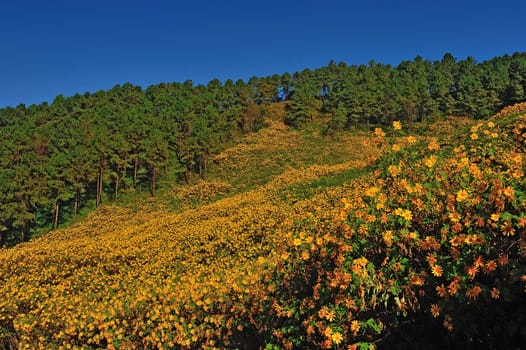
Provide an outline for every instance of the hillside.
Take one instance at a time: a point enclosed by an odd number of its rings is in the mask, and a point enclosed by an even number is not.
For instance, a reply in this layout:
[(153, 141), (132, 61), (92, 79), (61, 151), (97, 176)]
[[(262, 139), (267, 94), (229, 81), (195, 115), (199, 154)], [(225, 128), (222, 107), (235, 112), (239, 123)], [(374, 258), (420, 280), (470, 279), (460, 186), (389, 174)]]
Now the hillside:
[[(157, 347), (161, 344), (174, 347), (195, 342), (199, 337), (187, 328), (195, 321), (187, 309), (190, 305), (202, 307), (204, 301), (214, 305), (233, 291), (239, 292), (259, 281), (262, 267), (274, 260), (284, 242), (283, 225), (315, 205), (320, 209), (328, 206), (328, 198), (304, 201), (320, 191), (331, 191), (327, 182), (333, 181), (332, 187), (339, 186), (331, 196), (340, 196), (341, 184), (350, 177), (364, 172), (364, 155), (378, 155), (378, 150), (364, 144), (366, 136), (342, 135), (338, 140), (326, 139), (317, 132), (300, 132), (269, 120), (269, 127), (246, 137), (243, 142), (216, 155), (210, 173), (216, 177), (188, 186), (178, 186), (158, 197), (130, 203), (127, 207), (103, 206), (79, 223), (67, 229), (54, 231), (38, 239), (0, 252), (0, 279), (3, 285), (0, 306), (1, 344), (9, 349), (27, 345), (46, 349), (63, 346), (72, 346), (132, 348), (142, 346)], [(209, 331), (215, 330), (215, 322), (229, 322), (224, 316), (208, 323)]]
[[(125, 207), (103, 206), (80, 223), (0, 252), (0, 342), (3, 348), (120, 348), (228, 348), (369, 347), (401, 348), (427, 342), (429, 349), (442, 346), (508, 348), (524, 339), (522, 324), (525, 268), (523, 247), (526, 199), (524, 191), (525, 138), (526, 121), (522, 107), (516, 106), (483, 123), (454, 118), (427, 127), (435, 137), (411, 135), (399, 123), (385, 131), (378, 128), (370, 136), (344, 133), (329, 139), (312, 130), (297, 131), (274, 123), (214, 157), (209, 179), (191, 186), (174, 188), (172, 205), (162, 205), (160, 197)], [(489, 330), (489, 322), (500, 325)]]
[(424, 347), (432, 348), (513, 348), (524, 341), (524, 281), (526, 274), (524, 251), (526, 199), (524, 188), (526, 121), (523, 105), (518, 105), (484, 122), (455, 118), (412, 130), (427, 130), (414, 135), (398, 123), (367, 135), (342, 132), (330, 139), (312, 130), (297, 131), (276, 122), (213, 157), (208, 179), (190, 186), (177, 186), (163, 196), (123, 207), (104, 205), (79, 223), (0, 252), (0, 343), (3, 348), (79, 349), (102, 348), (134, 349), (223, 348), (369, 348), (375, 346), (390, 348)]

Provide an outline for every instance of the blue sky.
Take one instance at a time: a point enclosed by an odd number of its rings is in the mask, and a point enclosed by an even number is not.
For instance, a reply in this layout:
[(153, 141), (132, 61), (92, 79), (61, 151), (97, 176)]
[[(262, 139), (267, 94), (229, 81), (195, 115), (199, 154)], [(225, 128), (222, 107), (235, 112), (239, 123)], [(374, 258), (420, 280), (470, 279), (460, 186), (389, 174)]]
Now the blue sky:
[(319, 67), (332, 60), (361, 65), (371, 60), (396, 65), (403, 60), (410, 60), (419, 54), (427, 59), (438, 60), (448, 51), (461, 60), (471, 55), (479, 62), (496, 56), (526, 51), (526, 28), (524, 22), (526, 0), (479, 1), (469, 0), (366, 0), (362, 1), (340, 0), (273, 0), (269, 1), (231, 0), (12, 0), (0, 4), (0, 107), (49, 102), (58, 94), (70, 96), (76, 93), (92, 92), (128, 82), (145, 87), (162, 82), (192, 80), (196, 83), (205, 83), (214, 78), (236, 80)]

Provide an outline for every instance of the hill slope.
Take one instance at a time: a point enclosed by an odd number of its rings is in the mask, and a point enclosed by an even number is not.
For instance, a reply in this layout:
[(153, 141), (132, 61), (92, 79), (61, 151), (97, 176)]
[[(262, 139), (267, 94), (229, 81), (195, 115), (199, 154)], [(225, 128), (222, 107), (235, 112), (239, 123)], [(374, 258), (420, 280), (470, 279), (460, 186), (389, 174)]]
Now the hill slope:
[[(480, 317), (481, 309), (506, 328), (505, 319), (512, 314), (515, 329), (499, 339), (509, 347), (521, 340), (524, 284), (519, 280), (525, 274), (523, 248), (526, 206), (524, 177), (526, 116), (498, 117), (447, 137), (440, 134), (443, 124), (437, 127), (434, 138), (410, 136), (396, 123), (391, 130), (376, 129), (371, 137), (343, 135), (339, 142), (311, 134), (271, 128), (216, 157), (211, 181), (177, 191), (198, 196), (189, 202), (181, 193), (176, 201), (180, 210), (174, 212), (148, 202), (134, 209), (105, 206), (77, 225), (0, 252), (0, 343), (5, 348), (160, 348), (313, 348), (367, 347), (376, 343), (394, 347), (421, 343), (417, 333), (410, 333), (422, 324), (441, 336), (435, 344), (466, 346), (488, 345), (504, 330), (487, 328), (489, 321)], [(473, 324), (470, 314), (479, 317), (480, 324)], [(395, 343), (380, 341), (389, 335)]]
[[(339, 140), (327, 139), (325, 144), (321, 136), (298, 132), (276, 123), (248, 137), (240, 144), (217, 155), (210, 171), (215, 178), (189, 186), (179, 186), (159, 198), (133, 204), (128, 207), (106, 206), (93, 213), (84, 221), (67, 229), (52, 232), (41, 238), (0, 252), (0, 279), (3, 284), (0, 308), (1, 342), (6, 346), (16, 347), (16, 343), (47, 348), (70, 344), (78, 346), (130, 346), (168, 344), (190, 344), (194, 335), (185, 331), (193, 319), (173, 323), (192, 301), (210, 300), (215, 303), (232, 289), (244, 288), (259, 278), (257, 262), (270, 261), (284, 240), (279, 227), (298, 210), (291, 203), (314, 194), (320, 186), (316, 181), (358, 174), (367, 162), (361, 159), (366, 154), (374, 155), (378, 151), (363, 144), (366, 136), (344, 136)], [(166, 209), (165, 201), (169, 198), (178, 205), (176, 212)], [(352, 152), (358, 145), (362, 146), (360, 152)], [(161, 336), (157, 331), (165, 333), (169, 331), (171, 335)], [(171, 325), (164, 329), (168, 320)]]

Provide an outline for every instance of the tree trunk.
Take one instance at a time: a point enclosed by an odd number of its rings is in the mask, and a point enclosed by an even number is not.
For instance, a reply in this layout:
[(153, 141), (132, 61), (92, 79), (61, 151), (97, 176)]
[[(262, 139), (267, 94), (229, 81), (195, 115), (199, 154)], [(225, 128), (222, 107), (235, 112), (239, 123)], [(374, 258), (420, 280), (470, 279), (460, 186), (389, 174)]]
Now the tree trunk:
[(74, 208), (73, 224), (74, 223), (76, 223), (76, 221), (78, 210), (79, 200), (80, 194), (78, 188), (75, 193)]
[(207, 171), (207, 166), (208, 164), (207, 159), (208, 161), (208, 157), (206, 154), (203, 158), (203, 174), (202, 178), (205, 179)]
[(117, 169), (117, 174), (115, 182), (115, 183), (114, 202), (116, 202), (118, 198), (119, 185), (120, 179), (119, 169)]
[(54, 230), (56, 230), (58, 227), (59, 209), (60, 203), (59, 205), (60, 201), (59, 199), (56, 200), (55, 211), (55, 215), (53, 225)]
[(29, 235), (29, 223), (25, 223), (23, 228), (21, 229), (20, 234), (20, 242), (24, 242)]
[(98, 208), (102, 203), (102, 199), (103, 181), (103, 177), (104, 167), (102, 163), (101, 164), (99, 168), (99, 174), (97, 184), (96, 206)]
[(134, 164), (133, 181), (133, 187), (136, 188), (137, 176), (139, 161), (138, 155), (135, 156)]
[(99, 167), (99, 173), (97, 179), (96, 199), (96, 207), (97, 209), (100, 205), (100, 189), (101, 175), (101, 171)]
[(101, 205), (102, 201), (103, 182), (103, 169), (101, 166), (100, 173), (99, 190), (99, 205)]
[(207, 168), (207, 156), (205, 155), (203, 155), (199, 157), (198, 166), (199, 164), (199, 174), (201, 179), (205, 180)]
[(157, 166), (153, 166), (152, 169), (152, 186), (151, 191), (152, 197), (155, 197), (156, 186), (157, 180)]

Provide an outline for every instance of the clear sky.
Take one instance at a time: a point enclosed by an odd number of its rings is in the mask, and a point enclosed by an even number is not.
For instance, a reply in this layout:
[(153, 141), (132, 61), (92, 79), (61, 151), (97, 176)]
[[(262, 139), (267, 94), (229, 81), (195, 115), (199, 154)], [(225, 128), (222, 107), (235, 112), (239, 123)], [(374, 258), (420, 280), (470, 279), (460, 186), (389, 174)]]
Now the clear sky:
[(71, 96), (76, 93), (93, 92), (127, 82), (144, 87), (162, 82), (182, 82), (188, 79), (205, 84), (213, 78), (237, 80), (324, 66), (330, 61), (362, 64), (371, 60), (396, 65), (403, 60), (410, 60), (419, 54), (427, 59), (438, 60), (448, 51), (460, 60), (472, 55), (479, 62), (496, 56), (526, 51), (526, 0), (361, 0), (272, 0), (268, 1), (234, 0), (5, 0), (0, 6), (0, 107), (49, 102), (57, 95)]

